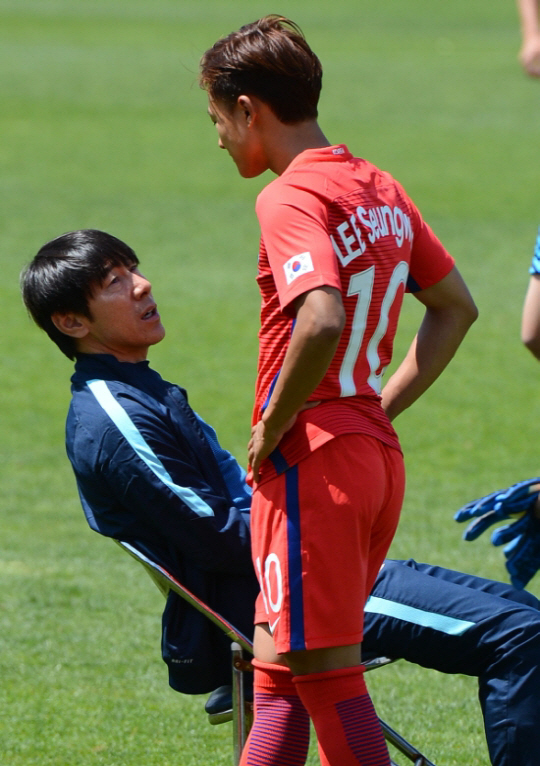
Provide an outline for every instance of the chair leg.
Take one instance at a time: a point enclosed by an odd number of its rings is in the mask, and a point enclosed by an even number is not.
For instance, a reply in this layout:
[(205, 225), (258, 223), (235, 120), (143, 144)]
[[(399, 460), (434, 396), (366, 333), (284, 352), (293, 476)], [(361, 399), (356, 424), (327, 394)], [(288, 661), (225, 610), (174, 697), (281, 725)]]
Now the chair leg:
[(234, 765), (238, 766), (244, 746), (252, 724), (253, 717), (251, 708), (246, 704), (244, 690), (244, 672), (253, 670), (251, 664), (244, 659), (241, 646), (234, 641), (231, 645), (232, 657), (232, 684), (233, 736), (233, 745)]
[(381, 719), (379, 719), (386, 740), (398, 750), (409, 758), (413, 762), (414, 766), (436, 766), (430, 761), (424, 755)]

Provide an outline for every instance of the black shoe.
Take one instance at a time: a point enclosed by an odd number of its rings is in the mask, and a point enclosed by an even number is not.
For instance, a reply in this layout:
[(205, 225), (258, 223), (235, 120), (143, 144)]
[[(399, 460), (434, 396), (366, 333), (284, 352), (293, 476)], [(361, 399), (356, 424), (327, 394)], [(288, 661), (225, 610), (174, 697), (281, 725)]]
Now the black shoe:
[[(217, 715), (232, 710), (232, 685), (223, 685), (214, 690), (210, 695), (205, 704), (205, 712), (210, 715)], [(253, 673), (246, 673), (244, 683), (244, 698), (246, 702), (253, 703)]]
[(210, 715), (216, 715), (232, 709), (232, 685), (223, 685), (214, 690), (210, 695), (205, 705), (205, 712)]

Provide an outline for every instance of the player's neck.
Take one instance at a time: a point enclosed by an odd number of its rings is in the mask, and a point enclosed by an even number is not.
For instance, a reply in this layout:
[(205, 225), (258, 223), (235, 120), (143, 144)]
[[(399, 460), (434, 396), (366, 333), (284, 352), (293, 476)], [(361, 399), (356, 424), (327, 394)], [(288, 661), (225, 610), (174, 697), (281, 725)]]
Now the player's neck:
[(326, 147), (331, 145), (327, 139), (316, 121), (308, 121), (299, 124), (289, 125), (279, 123), (271, 138), (270, 163), (270, 169), (279, 176), (283, 173), (296, 156), (308, 149), (314, 149)]

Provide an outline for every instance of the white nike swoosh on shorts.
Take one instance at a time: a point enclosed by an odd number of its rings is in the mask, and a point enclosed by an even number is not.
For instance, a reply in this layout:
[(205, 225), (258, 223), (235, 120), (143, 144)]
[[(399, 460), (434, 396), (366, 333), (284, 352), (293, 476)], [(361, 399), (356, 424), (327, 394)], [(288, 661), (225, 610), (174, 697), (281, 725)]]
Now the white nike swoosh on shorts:
[(278, 617), (273, 623), (269, 623), (269, 629), (272, 634), (273, 634), (275, 628), (280, 619), (280, 617)]

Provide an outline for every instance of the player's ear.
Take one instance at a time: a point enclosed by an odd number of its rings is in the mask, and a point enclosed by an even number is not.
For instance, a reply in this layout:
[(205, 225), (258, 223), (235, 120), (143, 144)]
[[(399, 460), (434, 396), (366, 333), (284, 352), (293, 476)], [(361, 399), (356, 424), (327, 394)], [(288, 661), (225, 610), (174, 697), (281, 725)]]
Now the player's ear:
[(242, 95), (238, 97), (237, 104), (242, 111), (246, 120), (248, 127), (252, 122), (256, 115), (258, 111), (258, 99), (246, 95)]
[(51, 319), (56, 328), (62, 333), (74, 338), (83, 338), (88, 334), (89, 330), (84, 317), (71, 312), (65, 313), (56, 312), (51, 317)]

